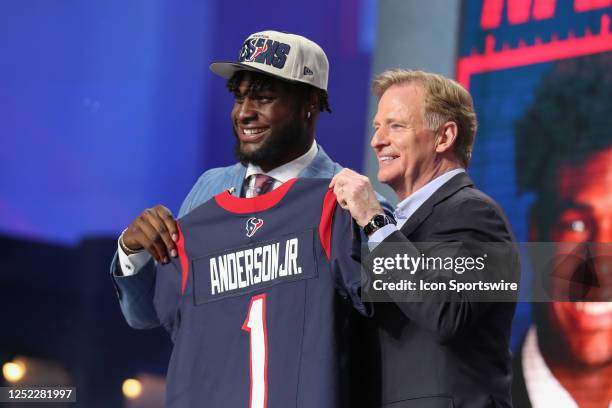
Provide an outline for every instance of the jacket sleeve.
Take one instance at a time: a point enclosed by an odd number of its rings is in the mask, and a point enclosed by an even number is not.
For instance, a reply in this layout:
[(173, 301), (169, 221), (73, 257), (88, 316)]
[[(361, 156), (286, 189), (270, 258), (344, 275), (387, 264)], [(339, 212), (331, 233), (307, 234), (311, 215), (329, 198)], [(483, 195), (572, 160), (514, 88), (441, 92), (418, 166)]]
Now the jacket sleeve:
[(180, 260), (174, 257), (168, 264), (157, 264), (156, 269), (156, 279), (155, 290), (153, 298), (156, 313), (160, 323), (170, 334), (173, 342), (180, 325), (181, 316), (180, 309), (182, 296), (181, 289), (181, 283), (182, 269)]
[(160, 323), (154, 307), (153, 300), (155, 289), (156, 274), (153, 260), (149, 261), (146, 265), (132, 275), (124, 276), (121, 273), (117, 254), (115, 254), (111, 264), (110, 273), (119, 301), (122, 313), (127, 323), (132, 327), (138, 329), (146, 329), (158, 327)]

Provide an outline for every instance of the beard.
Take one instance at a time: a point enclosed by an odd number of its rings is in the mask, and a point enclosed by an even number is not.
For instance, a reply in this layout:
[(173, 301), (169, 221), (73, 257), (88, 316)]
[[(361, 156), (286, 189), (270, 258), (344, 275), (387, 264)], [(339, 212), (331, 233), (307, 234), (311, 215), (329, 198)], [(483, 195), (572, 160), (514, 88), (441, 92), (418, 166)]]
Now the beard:
[(237, 160), (246, 166), (250, 163), (254, 165), (258, 166), (282, 163), (283, 159), (298, 146), (301, 146), (306, 138), (306, 131), (295, 114), (290, 120), (288, 120), (286, 125), (272, 131), (266, 140), (255, 150), (249, 151), (243, 149), (235, 127), (233, 129), (236, 139), (236, 143), (234, 149), (234, 153)]

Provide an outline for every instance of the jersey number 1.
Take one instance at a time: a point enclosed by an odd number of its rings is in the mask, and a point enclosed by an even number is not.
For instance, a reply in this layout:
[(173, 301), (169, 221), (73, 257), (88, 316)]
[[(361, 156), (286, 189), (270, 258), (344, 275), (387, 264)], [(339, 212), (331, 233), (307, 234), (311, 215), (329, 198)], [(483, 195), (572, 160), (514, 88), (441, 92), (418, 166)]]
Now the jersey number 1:
[(250, 335), (250, 399), (249, 408), (266, 408), (267, 404), (267, 375), (268, 353), (268, 344), (266, 318), (266, 294), (261, 294), (251, 298), (247, 316), (242, 326), (242, 330), (247, 331)]

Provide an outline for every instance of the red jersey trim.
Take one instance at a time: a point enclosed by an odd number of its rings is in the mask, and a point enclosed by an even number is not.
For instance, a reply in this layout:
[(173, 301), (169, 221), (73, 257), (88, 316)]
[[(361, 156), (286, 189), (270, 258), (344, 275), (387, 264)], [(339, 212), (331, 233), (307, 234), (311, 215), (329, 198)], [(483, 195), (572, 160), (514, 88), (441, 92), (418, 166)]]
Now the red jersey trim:
[(319, 227), (319, 234), (320, 240), (328, 260), (330, 259), (331, 253), (331, 242), (332, 224), (337, 200), (333, 190), (329, 189), (326, 194), (323, 201), (322, 212)]
[(189, 263), (185, 248), (184, 236), (181, 230), (179, 223), (177, 221), (178, 239), (176, 243), (177, 250), (181, 266), (181, 276), (182, 274), (181, 283), (181, 295), (184, 294), (185, 288), (187, 283), (189, 267)]
[(297, 181), (297, 177), (289, 180), (277, 188), (265, 194), (251, 198), (241, 198), (233, 196), (227, 190), (213, 197), (217, 204), (224, 209), (230, 212), (238, 214), (244, 214), (265, 211), (275, 206), (286, 194), (291, 187), (296, 181)]

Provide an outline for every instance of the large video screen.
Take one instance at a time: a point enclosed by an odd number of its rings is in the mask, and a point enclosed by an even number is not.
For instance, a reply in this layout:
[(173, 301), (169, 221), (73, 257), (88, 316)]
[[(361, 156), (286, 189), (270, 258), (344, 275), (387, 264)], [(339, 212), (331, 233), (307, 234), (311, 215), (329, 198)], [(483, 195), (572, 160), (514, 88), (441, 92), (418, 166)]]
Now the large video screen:
[[(612, 36), (611, 22), (612, 1), (606, 0), (484, 0), (465, 2), (462, 17), (462, 30), (457, 66), (457, 79), (472, 92), (479, 117), (479, 128), (471, 172), (478, 185), (501, 203), (507, 213), (519, 241), (559, 242), (594, 245), (604, 249), (612, 240)], [(557, 407), (608, 406), (612, 398), (612, 302), (585, 297), (573, 300), (519, 304), (513, 332), (514, 362), (513, 398), (516, 407)], [(611, 257), (601, 254), (591, 258), (591, 264), (577, 263), (573, 272), (603, 291), (611, 286)], [(529, 255), (523, 258), (523, 284), (528, 288), (534, 277), (530, 270)]]

